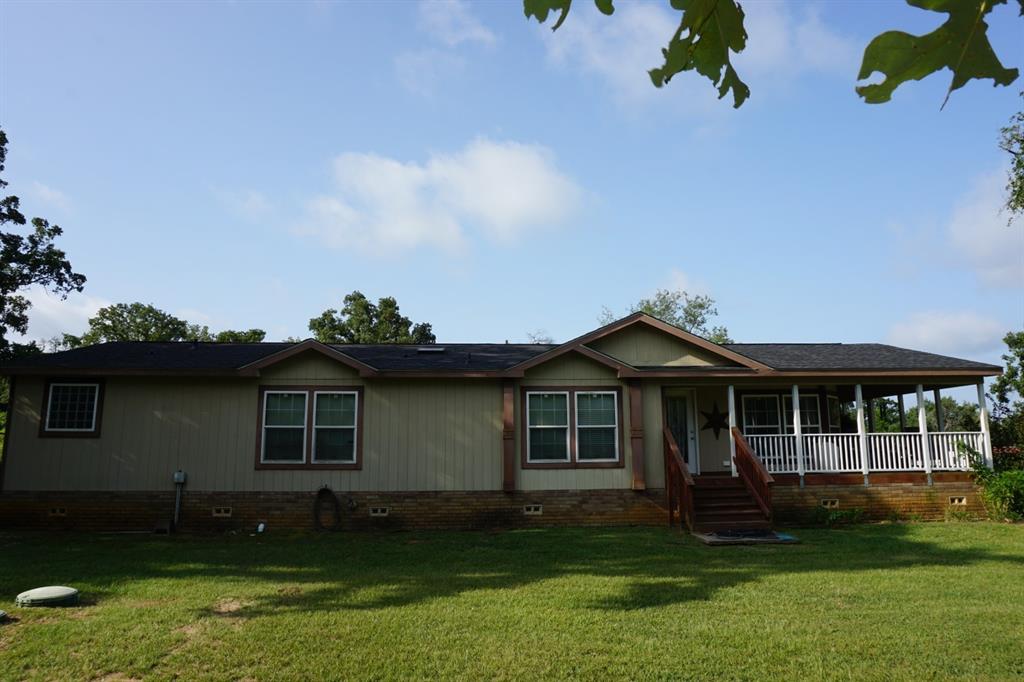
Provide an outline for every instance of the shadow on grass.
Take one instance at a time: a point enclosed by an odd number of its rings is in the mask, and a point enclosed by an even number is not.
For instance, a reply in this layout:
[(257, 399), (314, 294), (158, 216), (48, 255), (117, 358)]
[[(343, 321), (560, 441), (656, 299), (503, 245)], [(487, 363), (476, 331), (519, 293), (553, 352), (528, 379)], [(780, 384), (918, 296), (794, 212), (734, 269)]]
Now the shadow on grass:
[[(0, 579), (0, 594), (18, 593), (26, 583), (76, 582), (88, 585), (89, 598), (100, 601), (119, 592), (126, 582), (155, 579), (201, 585), (210, 578), (252, 588), (253, 583), (266, 583), (231, 616), (243, 618), (284, 613), (372, 609), (407, 606), (480, 590), (506, 590), (571, 576), (625, 578), (627, 587), (614, 597), (581, 596), (575, 607), (614, 610), (642, 609), (710, 599), (721, 590), (781, 574), (845, 573), (927, 566), (968, 567), (985, 561), (1024, 566), (1024, 555), (1017, 549), (998, 552), (983, 542), (937, 543), (911, 537), (913, 526), (857, 526), (841, 531), (804, 531), (804, 545), (708, 548), (673, 530), (648, 528), (527, 530), (502, 532), (402, 533), (384, 535), (344, 534), (207, 538), (175, 538), (33, 535), (0, 535), (0, 552), (18, 558)], [(224, 615), (211, 606), (197, 616)]]

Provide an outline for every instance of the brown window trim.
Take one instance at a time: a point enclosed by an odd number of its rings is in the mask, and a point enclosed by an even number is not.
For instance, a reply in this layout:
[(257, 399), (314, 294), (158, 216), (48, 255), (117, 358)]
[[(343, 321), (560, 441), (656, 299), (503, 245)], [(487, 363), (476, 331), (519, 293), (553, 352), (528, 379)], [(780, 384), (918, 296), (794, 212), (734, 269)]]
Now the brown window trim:
[[(47, 378), (44, 384), (38, 434), (40, 438), (100, 438), (101, 430), (105, 389), (105, 380), (101, 378), (72, 378), (54, 377)], [(48, 430), (47, 426), (51, 388), (53, 384), (69, 384), (98, 385), (96, 403), (96, 414), (94, 428), (88, 431), (70, 431)]]
[[(255, 454), (255, 469), (262, 470), (362, 470), (363, 430), (363, 386), (315, 385), (260, 385), (258, 390), (257, 411), (257, 432)], [(307, 394), (306, 409), (306, 439), (304, 445), (304, 461), (300, 463), (264, 463), (261, 458), (262, 450), (264, 407), (264, 396), (267, 391), (303, 392)], [(356, 392), (356, 428), (355, 461), (350, 463), (315, 463), (311, 461), (312, 455), (314, 407), (314, 393), (319, 392), (336, 392)]]
[[(623, 416), (622, 386), (531, 386), (520, 387), (521, 451), (521, 469), (592, 469), (623, 468), (625, 464), (625, 440)], [(587, 392), (614, 392), (616, 396), (618, 459), (614, 462), (598, 462), (578, 461), (576, 454), (576, 419), (575, 394)], [(528, 462), (528, 447), (529, 434), (527, 394), (536, 392), (568, 393), (569, 406), (568, 424), (569, 434), (569, 460), (564, 462)]]

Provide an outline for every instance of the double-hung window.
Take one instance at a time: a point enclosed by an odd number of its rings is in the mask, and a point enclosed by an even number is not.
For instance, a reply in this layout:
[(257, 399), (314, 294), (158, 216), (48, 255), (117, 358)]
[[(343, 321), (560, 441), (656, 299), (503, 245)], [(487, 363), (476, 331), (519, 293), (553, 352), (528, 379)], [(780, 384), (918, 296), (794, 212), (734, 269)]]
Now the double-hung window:
[(45, 399), (46, 405), (42, 431), (49, 435), (98, 435), (99, 427), (102, 386), (99, 382), (72, 382), (54, 381), (47, 384)]
[(528, 392), (526, 396), (528, 428), (527, 447), (527, 461), (534, 463), (569, 463), (570, 459), (569, 392)]
[(743, 411), (743, 417), (744, 435), (762, 435), (779, 434), (781, 429), (778, 397), (774, 395), (746, 395), (742, 397)]
[[(800, 414), (801, 430), (802, 434), (815, 433), (821, 433), (821, 426), (818, 395), (800, 395)], [(783, 401), (785, 416), (785, 433), (790, 434), (794, 433), (793, 422), (792, 397), (783, 395)]]
[(575, 392), (576, 422), (576, 456), (579, 461), (594, 461), (615, 462), (618, 458), (617, 394), (611, 391), (599, 392)]
[(525, 465), (542, 467), (613, 466), (621, 465), (620, 441), (620, 416), (619, 393), (617, 389), (553, 389), (543, 390), (525, 390), (523, 403), (525, 426), (524, 435)]
[(314, 397), (313, 440), (312, 459), (314, 463), (324, 462), (337, 463), (354, 463), (356, 459), (356, 430), (357, 392), (316, 391)]
[(314, 468), (359, 468), (359, 443), (361, 388), (309, 387), (261, 387), (261, 406), (258, 455), (258, 468), (291, 468), (307, 466)]
[(264, 410), (261, 461), (271, 463), (301, 463), (305, 462), (306, 438), (306, 412), (308, 396), (306, 392), (296, 392), (269, 390), (264, 393)]

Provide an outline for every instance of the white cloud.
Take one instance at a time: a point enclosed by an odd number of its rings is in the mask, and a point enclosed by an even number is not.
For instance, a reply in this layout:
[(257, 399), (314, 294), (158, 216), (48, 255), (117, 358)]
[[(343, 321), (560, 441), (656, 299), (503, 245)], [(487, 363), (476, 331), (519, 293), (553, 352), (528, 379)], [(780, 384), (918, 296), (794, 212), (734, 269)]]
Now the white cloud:
[(497, 142), (481, 137), (453, 155), (433, 154), (426, 163), (404, 162), (374, 154), (345, 153), (334, 159), (335, 192), (313, 198), (308, 204), (309, 219), (296, 232), (317, 236), (330, 247), (354, 247), (367, 252), (384, 254), (428, 245), (452, 252), (464, 249), (468, 234), (477, 233), (504, 243), (531, 229), (561, 225), (574, 213), (582, 193), (576, 184), (556, 167), (552, 153), (546, 147), (510, 142)]
[(497, 43), (497, 38), (471, 11), (470, 4), (461, 0), (421, 0), (419, 7), (419, 21), (421, 28), (435, 39), (449, 47), (455, 47), (463, 43), (477, 43), (489, 46)]
[(981, 176), (966, 195), (955, 206), (948, 228), (948, 236), (954, 262), (965, 264), (975, 270), (980, 280), (990, 286), (1015, 288), (1024, 286), (1024, 227), (1018, 221), (1008, 227), (1006, 217), (1002, 210), (1004, 199), (1005, 171), (998, 171)]
[(111, 304), (107, 300), (80, 293), (71, 293), (65, 301), (39, 287), (33, 287), (23, 294), (33, 305), (28, 311), (29, 326), (26, 338), (35, 340), (48, 339), (65, 333), (80, 334), (85, 332), (88, 327), (88, 319), (96, 314), (100, 308)]
[[(662, 50), (678, 27), (681, 14), (654, 3), (631, 3), (617, 6), (613, 17), (604, 17), (592, 7), (575, 7), (566, 22), (555, 33), (550, 30), (553, 18), (542, 26), (549, 59), (557, 64), (578, 69), (605, 80), (620, 103), (634, 104), (652, 101), (661, 92), (651, 84), (647, 72), (663, 63)], [(815, 7), (798, 10), (781, 3), (744, 3), (748, 40), (746, 50), (733, 57), (740, 76), (759, 94), (758, 85), (785, 80), (807, 72), (837, 73), (853, 79), (858, 63), (858, 42), (836, 32), (825, 25)], [(683, 93), (673, 101), (689, 110), (704, 111), (719, 107), (716, 89), (703, 77), (689, 73), (680, 75), (661, 91)]]
[(65, 211), (69, 209), (71, 204), (69, 197), (61, 191), (37, 181), (34, 181), (30, 187), (30, 193), (32, 197), (41, 202), (61, 210)]
[(424, 96), (432, 96), (442, 82), (454, 80), (464, 69), (465, 61), (456, 54), (434, 49), (416, 51), (408, 51), (398, 54), (394, 59), (395, 74), (400, 84), (409, 91)]
[(893, 325), (888, 335), (888, 341), (894, 345), (944, 354), (963, 355), (975, 355), (988, 352), (999, 347), (1001, 339), (1006, 330), (1005, 325), (996, 320), (971, 311), (950, 312), (945, 311), (916, 312), (909, 320)]

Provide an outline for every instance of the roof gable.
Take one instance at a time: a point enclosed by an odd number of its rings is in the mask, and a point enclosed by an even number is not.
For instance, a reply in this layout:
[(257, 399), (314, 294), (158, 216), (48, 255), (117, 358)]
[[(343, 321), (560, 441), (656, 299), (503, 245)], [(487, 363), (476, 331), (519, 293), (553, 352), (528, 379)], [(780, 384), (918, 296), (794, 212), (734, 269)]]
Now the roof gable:
[(376, 369), (334, 348), (313, 339), (308, 339), (241, 367), (239, 371), (244, 373), (249, 372), (258, 373), (263, 369), (269, 367), (305, 352), (316, 352), (358, 371), (361, 376), (371, 376), (376, 373)]
[(688, 341), (645, 324), (633, 324), (590, 342), (587, 346), (635, 367), (740, 367), (740, 363)]
[(636, 367), (599, 350), (595, 347), (601, 339), (607, 338), (628, 328), (642, 326), (664, 333), (703, 352), (706, 359), (720, 358), (719, 365), (739, 366), (758, 371), (772, 371), (771, 367), (701, 337), (685, 331), (644, 313), (635, 313), (630, 315), (553, 348), (513, 367), (511, 371), (518, 375), (523, 371), (569, 352), (593, 353), (620, 367), (620, 376), (636, 375)]

